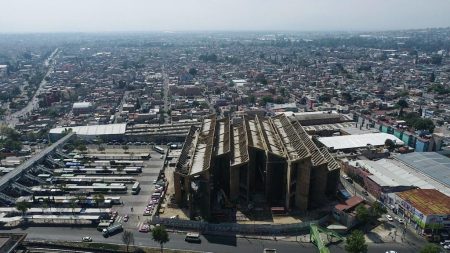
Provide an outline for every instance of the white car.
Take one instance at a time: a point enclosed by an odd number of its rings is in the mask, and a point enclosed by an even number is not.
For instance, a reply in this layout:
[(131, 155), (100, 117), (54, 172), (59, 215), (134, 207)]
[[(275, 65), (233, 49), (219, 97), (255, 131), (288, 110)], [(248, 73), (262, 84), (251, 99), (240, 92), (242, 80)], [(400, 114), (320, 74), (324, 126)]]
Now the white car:
[(385, 216), (388, 221), (392, 222), (393, 220), (392, 216), (391, 216), (388, 214)]
[(92, 238), (88, 236), (84, 237), (82, 237), (82, 242), (92, 242)]
[(397, 252), (393, 250), (388, 250), (390, 251), (386, 251), (386, 253), (397, 253)]

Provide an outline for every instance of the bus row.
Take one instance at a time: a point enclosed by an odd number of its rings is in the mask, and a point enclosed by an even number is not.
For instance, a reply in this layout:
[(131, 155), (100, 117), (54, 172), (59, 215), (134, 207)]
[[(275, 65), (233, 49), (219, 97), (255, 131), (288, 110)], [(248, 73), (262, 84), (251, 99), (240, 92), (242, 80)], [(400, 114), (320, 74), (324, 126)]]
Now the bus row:
[(64, 173), (85, 174), (115, 174), (119, 172), (122, 172), (126, 174), (137, 174), (142, 173), (142, 167), (140, 166), (129, 166), (122, 168), (124, 169), (113, 168), (109, 166), (105, 167), (101, 167), (99, 166), (92, 168), (87, 168), (83, 166), (72, 166), (68, 168), (64, 168), (56, 169), (53, 171), (56, 173)]

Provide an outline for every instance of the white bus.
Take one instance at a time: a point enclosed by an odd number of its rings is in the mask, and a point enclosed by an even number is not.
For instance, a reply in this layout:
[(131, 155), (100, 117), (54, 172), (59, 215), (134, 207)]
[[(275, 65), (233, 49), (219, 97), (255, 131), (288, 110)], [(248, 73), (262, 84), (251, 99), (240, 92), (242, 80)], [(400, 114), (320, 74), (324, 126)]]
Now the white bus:
[(141, 188), (140, 187), (140, 183), (136, 181), (132, 187), (132, 193), (133, 195), (137, 195), (139, 192)]
[(153, 149), (157, 152), (161, 154), (164, 154), (165, 153), (164, 149), (158, 146), (154, 146)]

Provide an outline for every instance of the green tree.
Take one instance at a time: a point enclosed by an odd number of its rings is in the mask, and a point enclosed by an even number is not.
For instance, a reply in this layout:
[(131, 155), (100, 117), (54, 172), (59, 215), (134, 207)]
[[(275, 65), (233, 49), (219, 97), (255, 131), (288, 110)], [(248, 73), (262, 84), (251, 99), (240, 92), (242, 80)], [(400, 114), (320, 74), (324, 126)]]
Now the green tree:
[(105, 198), (103, 194), (96, 194), (95, 196), (94, 194), (94, 199), (98, 208), (99, 204), (104, 202)]
[(385, 142), (385, 146), (389, 151), (393, 151), (394, 150), (396, 145), (395, 145), (394, 141), (390, 139), (386, 139)]
[(193, 75), (191, 76), (196, 76), (198, 72), (197, 69), (194, 68), (190, 68), (189, 70), (189, 74)]
[(426, 245), (421, 248), (420, 253), (440, 253), (441, 251), (440, 247), (438, 245), (431, 243), (427, 243)]
[(161, 248), (161, 253), (163, 253), (163, 245), (168, 242), (169, 242), (169, 237), (168, 233), (163, 225), (159, 226), (156, 226), (152, 231), (152, 238), (154, 241), (159, 243)]
[(403, 115), (403, 109), (408, 107), (408, 104), (406, 100), (402, 99), (400, 99), (397, 103), (397, 104), (400, 108), (399, 116), (402, 117)]
[(387, 213), (387, 211), (386, 207), (385, 207), (379, 202), (377, 201), (373, 203), (370, 209), (371, 216), (377, 219), (382, 216), (382, 215)]
[(253, 104), (257, 103), (256, 102), (256, 97), (254, 95), (250, 95), (249, 98), (249, 102)]
[(356, 210), (356, 217), (361, 223), (366, 224), (369, 222), (370, 218), (369, 210), (366, 208), (364, 204), (361, 204), (357, 206), (355, 210)]
[(432, 120), (430, 119), (426, 119), (418, 118), (418, 119), (414, 121), (413, 126), (416, 130), (427, 130), (432, 133), (434, 130), (435, 126)]
[(75, 208), (77, 208), (77, 202), (76, 204), (77, 200), (75, 198), (71, 198), (73, 199), (70, 199), (70, 203), (69, 203), (72, 213), (73, 215), (74, 213)]
[(21, 202), (16, 203), (16, 208), (17, 210), (22, 212), (22, 216), (24, 216), (26, 212), (30, 207), (30, 203), (29, 203), (25, 201), (21, 201)]
[(349, 253), (366, 253), (368, 249), (368, 246), (365, 240), (364, 235), (361, 231), (355, 229), (347, 239), (346, 241), (345, 250)]
[(270, 96), (264, 96), (262, 99), (262, 103), (260, 104), (265, 105), (268, 103), (273, 103), (273, 98)]
[(122, 241), (126, 246), (126, 251), (129, 252), (129, 246), (130, 244), (134, 244), (134, 236), (132, 232), (128, 230), (125, 230), (122, 235)]

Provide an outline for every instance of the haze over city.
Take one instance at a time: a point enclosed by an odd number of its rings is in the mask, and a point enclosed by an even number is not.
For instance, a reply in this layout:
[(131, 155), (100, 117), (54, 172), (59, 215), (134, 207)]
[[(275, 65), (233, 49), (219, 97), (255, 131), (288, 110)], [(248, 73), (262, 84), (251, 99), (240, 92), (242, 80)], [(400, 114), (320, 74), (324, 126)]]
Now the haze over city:
[(450, 0), (34, 0), (0, 0), (0, 252), (37, 252), (192, 253), (318, 253), (450, 253)]
[(331, 31), (364, 30), (382, 30), (405, 29), (439, 27), (446, 27), (450, 25), (450, 1), (444, 0), (413, 1), (407, 0), (344, 0), (340, 1), (332, 0), (176, 0), (159, 1), (135, 0), (130, 1), (114, 0), (57, 0), (17, 0), (11, 1), (1, 0), (0, 32), (91, 32), (132, 31), (193, 31), (216, 30), (238, 31), (255, 30)]

